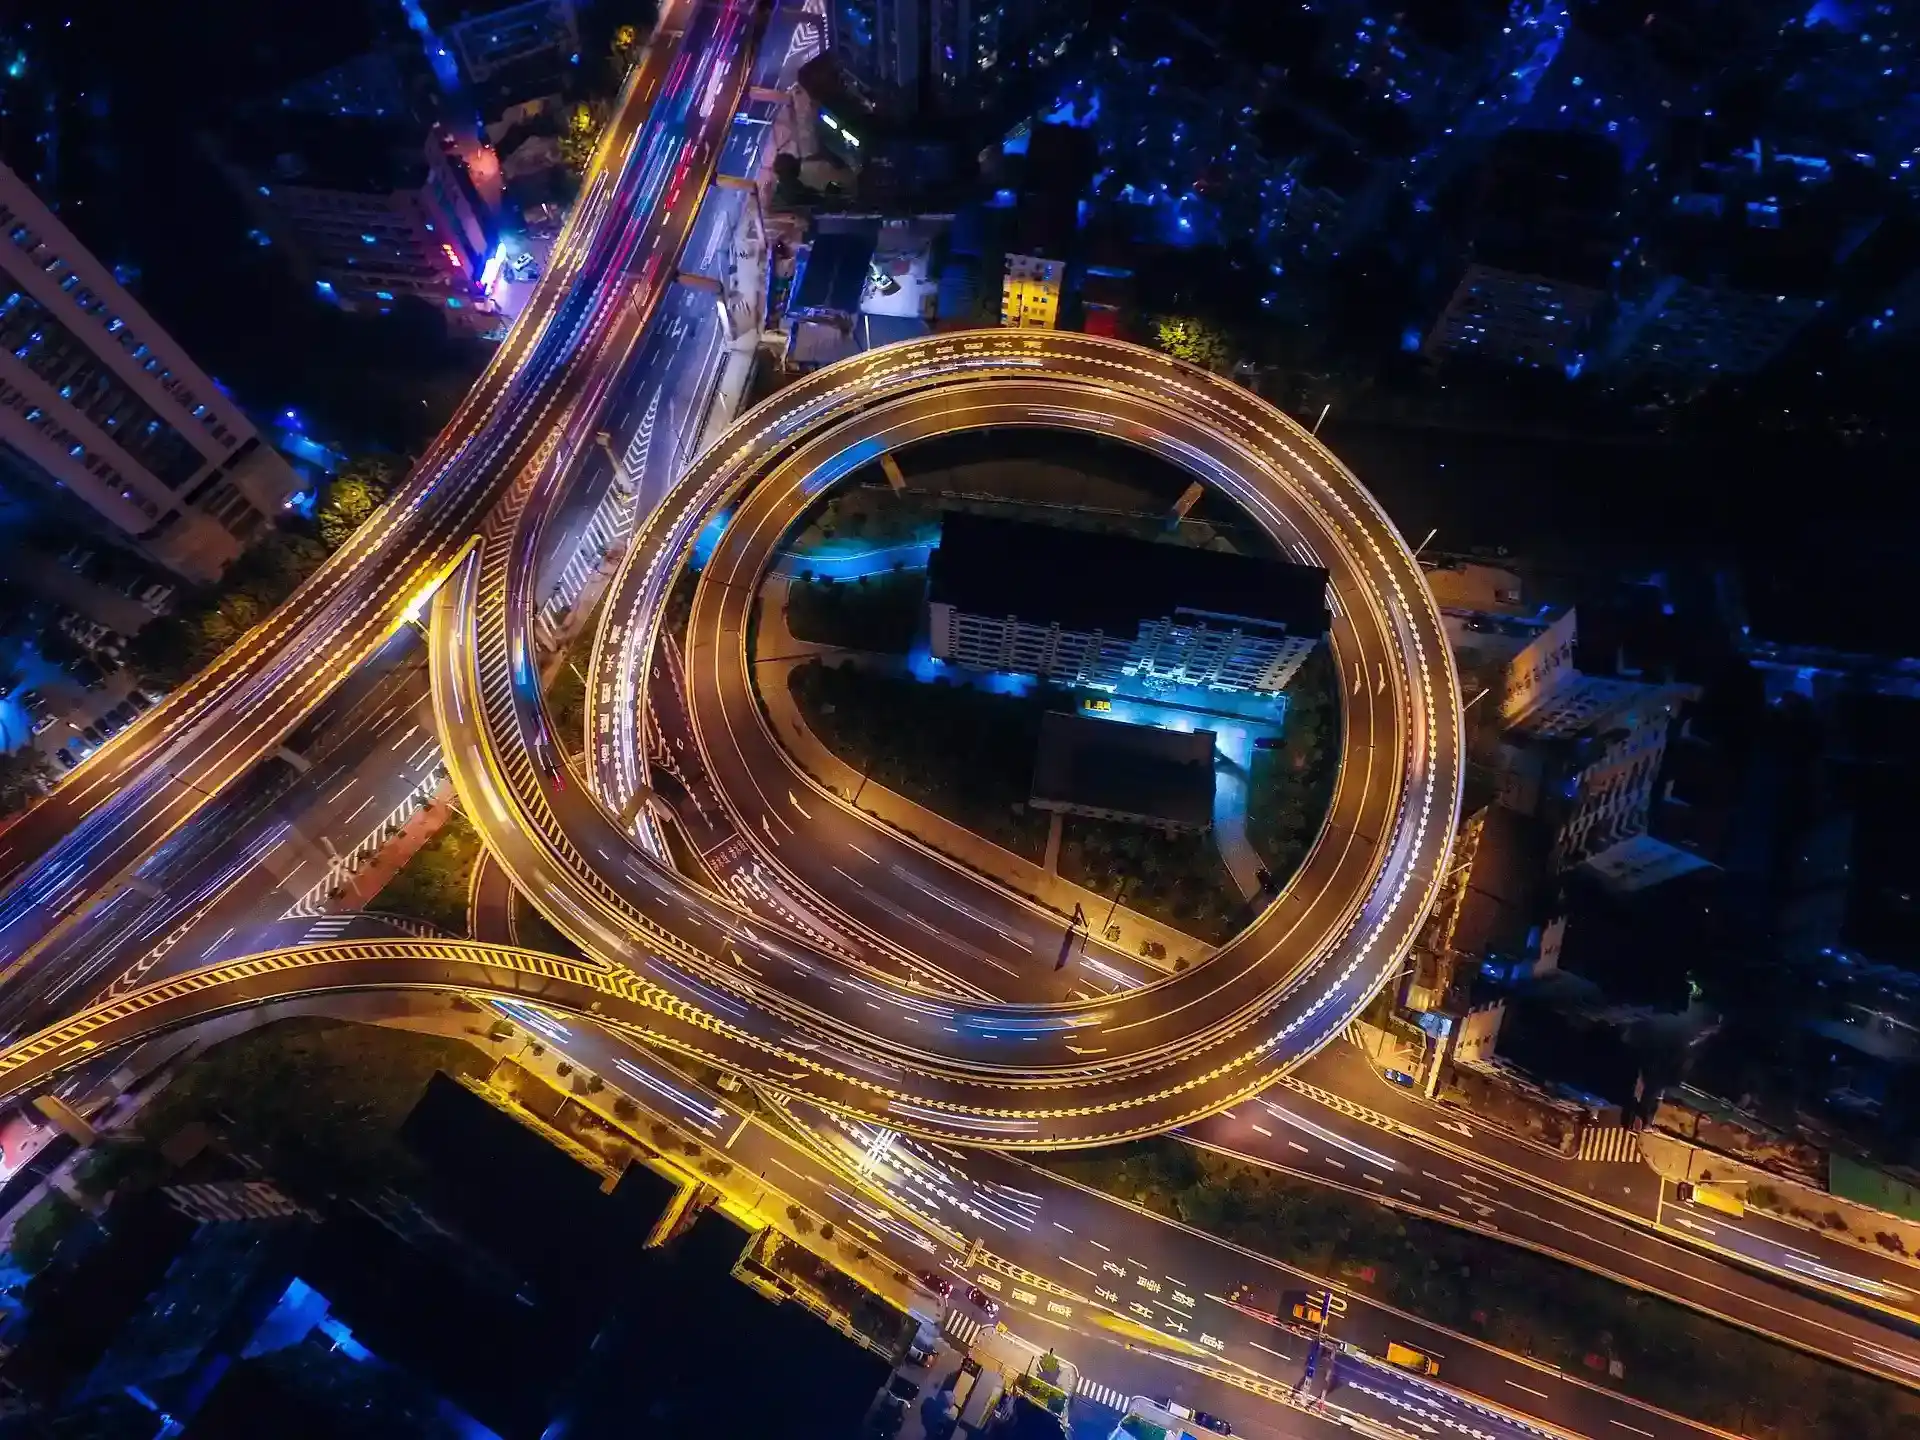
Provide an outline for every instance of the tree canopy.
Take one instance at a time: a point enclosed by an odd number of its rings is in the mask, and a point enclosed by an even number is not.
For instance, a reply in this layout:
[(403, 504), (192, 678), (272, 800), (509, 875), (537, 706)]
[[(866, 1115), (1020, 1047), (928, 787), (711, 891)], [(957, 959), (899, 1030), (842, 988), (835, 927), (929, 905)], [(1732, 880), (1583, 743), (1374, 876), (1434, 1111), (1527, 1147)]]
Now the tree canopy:
[(1173, 357), (1216, 372), (1225, 372), (1232, 364), (1232, 351), (1224, 332), (1193, 316), (1162, 315), (1154, 318), (1152, 333), (1152, 345)]

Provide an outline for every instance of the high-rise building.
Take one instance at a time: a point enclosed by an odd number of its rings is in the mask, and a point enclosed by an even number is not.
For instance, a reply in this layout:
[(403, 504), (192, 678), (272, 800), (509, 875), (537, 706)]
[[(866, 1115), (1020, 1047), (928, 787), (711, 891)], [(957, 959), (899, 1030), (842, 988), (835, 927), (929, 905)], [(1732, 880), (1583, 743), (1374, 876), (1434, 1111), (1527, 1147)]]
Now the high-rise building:
[(958, 113), (981, 109), (1005, 74), (1055, 44), (1072, 24), (1073, 0), (856, 0), (830, 0), (829, 43), (844, 70), (875, 108), (903, 113), (922, 111)]
[(492, 332), (501, 322), (481, 283), (498, 229), (457, 145), (440, 127), (423, 128), (403, 119), (285, 113), (271, 109), (250, 112), (210, 144), (222, 169), (251, 212), (258, 230), (324, 299), (356, 312), (384, 312), (401, 298), (416, 298), (443, 310), (457, 328)]
[(1113, 690), (1129, 680), (1147, 691), (1186, 688), (1224, 692), (1276, 693), (1283, 690), (1328, 628), (1327, 576), (1321, 568), (957, 512), (943, 516), (941, 542), (929, 561), (930, 650), (934, 657), (968, 666), (1028, 673), (1067, 684)]
[(240, 410), (11, 169), (0, 166), (0, 468), (76, 497), (130, 544), (189, 580), (209, 582), (299, 489), (301, 482), (285, 460), (265, 444)]
[(580, 30), (573, 0), (529, 0), (497, 7), (460, 0), (431, 0), (423, 7), (430, 24), (453, 48), (469, 81), (485, 82), (506, 69), (538, 61), (565, 63), (580, 50)]
[(1621, 184), (1618, 151), (1608, 139), (1570, 132), (1510, 131), (1494, 143), (1470, 190), (1463, 220), (1468, 239), (1466, 268), (1421, 347), (1429, 356), (1470, 356), (1494, 363), (1579, 372), (1586, 361), (1593, 326), (1608, 296), (1623, 238), (1618, 236)]
[(1583, 674), (1576, 667), (1577, 614), (1570, 609), (1510, 661), (1509, 678), (1499, 705), (1503, 721), (1498, 797), (1502, 805), (1543, 822), (1550, 834), (1550, 868), (1565, 869), (1648, 831), (1656, 784), (1670, 733), (1683, 702), (1698, 696), (1694, 686)]

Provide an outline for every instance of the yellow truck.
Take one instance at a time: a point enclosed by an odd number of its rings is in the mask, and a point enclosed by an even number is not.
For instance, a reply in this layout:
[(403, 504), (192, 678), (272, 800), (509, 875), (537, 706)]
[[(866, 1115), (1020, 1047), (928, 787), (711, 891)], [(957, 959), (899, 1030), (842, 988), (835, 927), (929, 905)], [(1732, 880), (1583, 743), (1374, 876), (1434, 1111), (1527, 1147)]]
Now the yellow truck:
[(1385, 1356), (1388, 1363), (1416, 1374), (1427, 1376), (1436, 1376), (1440, 1370), (1439, 1361), (1419, 1351), (1395, 1342), (1389, 1342)]
[(1681, 1202), (1689, 1202), (1737, 1218), (1745, 1215), (1746, 1208), (1741, 1198), (1730, 1189), (1716, 1185), (1698, 1182), (1690, 1183), (1682, 1182), (1677, 1185), (1677, 1192)]

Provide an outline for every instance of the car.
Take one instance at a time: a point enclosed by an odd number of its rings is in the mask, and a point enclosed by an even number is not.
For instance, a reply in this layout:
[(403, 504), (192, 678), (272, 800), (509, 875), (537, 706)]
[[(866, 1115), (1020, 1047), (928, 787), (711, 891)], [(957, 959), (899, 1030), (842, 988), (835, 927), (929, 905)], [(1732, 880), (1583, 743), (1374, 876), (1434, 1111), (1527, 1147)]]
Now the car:
[(989, 1319), (996, 1317), (1000, 1308), (998, 1300), (988, 1294), (978, 1286), (969, 1287), (966, 1298)]
[(1423, 1352), (1396, 1342), (1389, 1342), (1384, 1357), (1387, 1363), (1415, 1374), (1425, 1376), (1436, 1376), (1441, 1368), (1438, 1359)]
[(55, 752), (55, 759), (63, 770), (71, 770), (79, 763), (78, 759), (73, 755), (68, 747), (64, 746)]
[(152, 706), (154, 702), (147, 698), (144, 693), (136, 689), (129, 692), (125, 702), (133, 708), (136, 712), (143, 713)]
[(917, 1279), (929, 1290), (944, 1299), (952, 1295), (953, 1283), (950, 1278), (933, 1271), (918, 1272)]
[(1289, 1313), (1293, 1319), (1315, 1326), (1324, 1326), (1347, 1312), (1347, 1302), (1345, 1297), (1323, 1290), (1289, 1292), (1282, 1298), (1289, 1304)]
[(888, 1392), (908, 1405), (918, 1397), (921, 1385), (910, 1377), (895, 1373), (888, 1382)]
[(96, 745), (104, 738), (96, 722), (85, 727), (81, 731), (82, 737), (89, 742)]
[(1232, 1436), (1234, 1432), (1228, 1422), (1206, 1412), (1189, 1407), (1170, 1398), (1163, 1398), (1158, 1401), (1161, 1408), (1180, 1419), (1189, 1420), (1203, 1428), (1223, 1436)]
[(935, 1353), (931, 1347), (914, 1344), (907, 1349), (901, 1363), (916, 1368), (925, 1368), (930, 1365)]

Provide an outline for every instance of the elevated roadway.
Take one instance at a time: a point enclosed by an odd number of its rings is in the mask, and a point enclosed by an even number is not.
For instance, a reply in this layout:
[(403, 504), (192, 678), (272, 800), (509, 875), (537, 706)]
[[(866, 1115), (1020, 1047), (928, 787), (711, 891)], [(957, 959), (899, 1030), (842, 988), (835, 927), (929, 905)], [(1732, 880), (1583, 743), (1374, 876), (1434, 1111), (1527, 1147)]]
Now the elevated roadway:
[[(1336, 1034), (1398, 963), (1424, 917), (1445, 863), (1460, 786), (1457, 689), (1439, 619), (1410, 551), (1360, 484), (1295, 424), (1236, 386), (1149, 351), (1079, 335), (981, 332), (890, 347), (815, 373), (752, 412), (700, 460), (639, 535), (611, 592), (590, 680), (593, 790), (572, 775), (546, 725), (527, 640), (524, 554), (533, 550), (546, 497), (536, 492), (436, 598), (431, 646), (435, 693), (456, 786), (514, 883), (583, 949), (654, 979), (706, 1014), (736, 1054), (721, 1064), (826, 1107), (957, 1143), (1044, 1146), (1092, 1144), (1162, 1130), (1214, 1112), (1261, 1087)], [(1343, 762), (1326, 828), (1292, 883), (1253, 927), (1205, 963), (1143, 989), (1084, 1004), (1025, 1006), (949, 999), (906, 986), (799, 929), (774, 927), (682, 878), (632, 838), (629, 826), (644, 790), (640, 692), (667, 593), (699, 534), (725, 526), (696, 593), (688, 666), (702, 756), (738, 798), (785, 759), (752, 704), (744, 641), (751, 592), (773, 543), (821, 490), (890, 448), (959, 429), (1008, 424), (1082, 430), (1152, 448), (1238, 500), (1283, 549), (1326, 566), (1332, 576), (1335, 660), (1355, 680), (1343, 710)], [(769, 826), (788, 798), (762, 789), (745, 826)]]
[(106, 895), (227, 785), (272, 752), (296, 724), (417, 609), (422, 592), (445, 573), (513, 477), (552, 455), (554, 422), (603, 368), (616, 317), (651, 306), (672, 279), (685, 220), (679, 192), (704, 190), (708, 170), (697, 170), (676, 123), (648, 124), (659, 113), (672, 122), (721, 96), (713, 91), (742, 67), (737, 50), (756, 18), (751, 6), (733, 1), (694, 8), (684, 34), (663, 30), (635, 70), (586, 173), (583, 192), (530, 303), (480, 379), (392, 499), (272, 615), (73, 773), (55, 792), (0, 834), (0, 947), (9, 981), (47, 956), (89, 900)]

